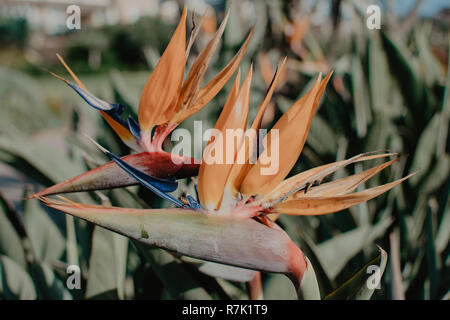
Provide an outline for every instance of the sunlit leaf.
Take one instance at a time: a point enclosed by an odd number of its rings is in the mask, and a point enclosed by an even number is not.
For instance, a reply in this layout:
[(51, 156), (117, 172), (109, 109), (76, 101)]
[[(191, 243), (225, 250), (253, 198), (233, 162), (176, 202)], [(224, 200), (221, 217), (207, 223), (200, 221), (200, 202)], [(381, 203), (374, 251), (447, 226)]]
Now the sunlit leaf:
[[(340, 287), (325, 297), (326, 300), (347, 300), (351, 299), (364, 300), (370, 300), (377, 287), (377, 282), (380, 281), (385, 269), (387, 262), (387, 253), (379, 247), (380, 253), (377, 257), (372, 260)], [(367, 268), (372, 267), (372, 272)]]

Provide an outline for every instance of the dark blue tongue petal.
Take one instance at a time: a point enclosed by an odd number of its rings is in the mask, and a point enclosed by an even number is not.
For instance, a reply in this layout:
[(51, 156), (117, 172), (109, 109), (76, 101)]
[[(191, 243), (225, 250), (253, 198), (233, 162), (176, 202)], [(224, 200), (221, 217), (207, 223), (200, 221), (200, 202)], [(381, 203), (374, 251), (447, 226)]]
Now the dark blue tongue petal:
[(162, 198), (170, 202), (179, 207), (198, 209), (202, 209), (202, 208), (198, 201), (188, 194), (186, 198), (189, 204), (187, 204), (175, 198), (168, 193), (176, 190), (178, 186), (178, 183), (175, 178), (160, 178), (151, 176), (130, 165), (119, 157), (101, 146), (92, 139), (88, 137), (94, 144), (114, 162), (121, 168), (141, 184)]
[(119, 157), (108, 151), (105, 151), (106, 155), (127, 173), (134, 178), (141, 184), (162, 198), (180, 207), (184, 207), (185, 204), (172, 196), (167, 192), (171, 192), (177, 189), (179, 183), (174, 179), (163, 179), (150, 176), (136, 168), (130, 165), (124, 161)]
[(61, 78), (60, 79), (65, 82), (85, 100), (90, 106), (94, 108), (105, 112), (115, 120), (123, 126), (128, 129), (128, 125), (123, 119), (119, 116), (124, 112), (125, 108), (122, 104), (112, 104), (98, 98), (93, 95), (79, 86)]
[(134, 118), (130, 116), (128, 119), (128, 127), (130, 131), (136, 139), (137, 140), (139, 141), (140, 139), (140, 127), (138, 123)]
[(188, 201), (190, 207), (194, 209), (200, 209), (202, 208), (200, 204), (190, 195), (187, 195), (186, 198)]
[(65, 82), (80, 95), (90, 106), (96, 109), (104, 111), (110, 111), (114, 110), (118, 108), (118, 104), (111, 104), (96, 97), (90, 93), (79, 86), (70, 82)]

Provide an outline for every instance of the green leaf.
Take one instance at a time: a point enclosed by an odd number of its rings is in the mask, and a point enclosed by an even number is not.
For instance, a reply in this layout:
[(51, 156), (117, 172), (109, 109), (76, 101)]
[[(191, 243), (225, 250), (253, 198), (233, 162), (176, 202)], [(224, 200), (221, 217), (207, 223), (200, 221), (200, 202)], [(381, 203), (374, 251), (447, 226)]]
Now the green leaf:
[(35, 288), (32, 280), (30, 277), (22, 267), (14, 261), (8, 257), (0, 254), (0, 297), (6, 299), (34, 300), (37, 297)]
[[(341, 286), (323, 299), (328, 300), (350, 300), (354, 299), (361, 300), (370, 300), (376, 288), (376, 280), (380, 281), (386, 267), (387, 261), (387, 253), (379, 246), (380, 254), (376, 258), (372, 260)], [(378, 275), (368, 268), (372, 266), (379, 267), (379, 273)]]
[(264, 283), (263, 287), (264, 295), (264, 299), (269, 300), (297, 300), (297, 295), (296, 291), (291, 282), (286, 276), (278, 274), (269, 274), (266, 281)]
[(328, 124), (320, 115), (316, 114), (313, 119), (307, 139), (307, 143), (316, 151), (321, 154), (334, 154), (337, 152), (337, 148), (338, 144), (336, 134), (331, 128)]
[(447, 198), (446, 203), (444, 207), (443, 215), (436, 237), (435, 241), (436, 251), (440, 254), (444, 251), (447, 246), (448, 246), (450, 238), (450, 202), (449, 200), (450, 198), (447, 194)]
[(30, 274), (35, 284), (38, 299), (53, 300), (71, 300), (72, 296), (66, 288), (64, 282), (60, 280), (50, 268), (50, 267), (43, 263), (33, 263), (30, 267)]
[(357, 14), (358, 13), (362, 19), (365, 19), (366, 15), (366, 7), (364, 6), (364, 2), (359, 1), (355, 0), (348, 0), (353, 6)]
[[(256, 1), (252, 3), (254, 10), (254, 16), (253, 21), (250, 21), (251, 25), (243, 30), (245, 36), (249, 31), (252, 26), (254, 27), (254, 31), (251, 42), (249, 44), (246, 54), (246, 56), (251, 56), (255, 54), (261, 47), (264, 43), (264, 39), (268, 22), (267, 11), (267, 6), (265, 1)], [(231, 20), (228, 24), (226, 30), (230, 25)], [(237, 2), (232, 5), (236, 6)]]
[(423, 77), (428, 87), (430, 87), (441, 80), (444, 76), (443, 69), (433, 53), (430, 43), (430, 39), (432, 35), (432, 27), (431, 23), (426, 23), (418, 27), (413, 29), (414, 33), (415, 41), (421, 64), (422, 69), (427, 71), (423, 72)]
[(92, 296), (89, 298), (86, 299), (93, 300), (115, 300), (119, 299), (118, 294), (117, 296), (118, 291), (115, 289), (113, 289), (111, 290), (99, 293), (94, 296)]
[[(388, 113), (380, 112), (374, 114), (373, 120), (371, 124), (365, 146), (365, 150), (386, 150), (388, 141), (392, 133), (392, 128)], [(375, 164), (381, 164), (381, 158), (380, 161), (373, 160)]]
[(79, 254), (76, 236), (75, 227), (75, 222), (73, 217), (69, 215), (65, 215), (66, 227), (66, 240), (67, 262), (71, 265), (79, 265)]
[(95, 227), (93, 235), (93, 242), (89, 266), (89, 272), (87, 281), (86, 298), (92, 298), (104, 292), (114, 290), (118, 291), (116, 295), (122, 298), (125, 296), (123, 291), (126, 271), (126, 262), (128, 242), (127, 238), (100, 227)]
[(445, 154), (438, 159), (436, 165), (432, 167), (431, 171), (427, 174), (423, 183), (420, 187), (419, 192), (425, 194), (430, 194), (435, 191), (439, 189), (443, 184), (447, 182), (450, 174), (450, 154)]
[(239, 286), (239, 284), (237, 283), (218, 278), (217, 281), (218, 283), (227, 295), (231, 300), (244, 300), (248, 299), (248, 295), (243, 288), (243, 286)]
[(230, 15), (229, 20), (224, 32), (224, 39), (226, 46), (231, 48), (239, 46), (244, 39), (247, 32), (240, 16), (240, 11), (241, 3), (234, 3), (233, 6), (231, 1), (227, 1), (227, 7), (230, 11)]
[(42, 89), (38, 80), (29, 76), (22, 72), (12, 69), (0, 67), (0, 101), (2, 101), (2, 115), (0, 118), (0, 130), (1, 134), (6, 134), (11, 130), (17, 129), (27, 133), (32, 133), (45, 128), (55, 127), (58, 123), (57, 114), (47, 107)]
[(4, 254), (21, 266), (24, 267), (26, 266), (25, 252), (24, 252), (21, 239), (8, 218), (6, 214), (6, 210), (9, 210), (7, 202), (6, 204), (1, 196), (0, 198), (0, 254)]
[(392, 38), (384, 32), (382, 30), (381, 35), (382, 41), (389, 61), (391, 72), (396, 78), (402, 92), (404, 98), (413, 118), (411, 119), (407, 119), (410, 125), (416, 126), (416, 129), (423, 126), (429, 119), (432, 109), (429, 105), (428, 100), (429, 100), (427, 92), (422, 80), (418, 75), (416, 71), (416, 67), (413, 64), (415, 61), (410, 53), (401, 42)]
[(311, 232), (316, 232), (311, 222), (313, 221), (317, 221), (317, 217), (304, 217), (281, 215), (278, 220), (291, 238), (302, 250), (307, 257), (311, 260), (314, 266), (314, 270), (318, 278), (320, 289), (324, 292), (328, 292), (332, 290), (333, 286), (318, 256), (318, 250), (312, 235)]
[(139, 96), (139, 91), (134, 88), (130, 88), (126, 82), (120, 71), (116, 70), (110, 71), (110, 76), (112, 84), (114, 94), (116, 103), (121, 103), (125, 105), (130, 107), (130, 112), (132, 116), (136, 119), (137, 117), (136, 113), (139, 102), (138, 98)]
[(344, 233), (343, 233), (317, 245), (316, 253), (325, 271), (330, 279), (335, 279), (343, 269), (349, 260), (357, 254), (373, 241), (383, 235), (392, 222), (392, 219), (386, 219), (373, 226), (365, 225)]
[(24, 208), (23, 209), (24, 212), (23, 217), (25, 226), (37, 259), (50, 263), (60, 259), (65, 249), (65, 239), (58, 228), (37, 200), (25, 200), (23, 203)]
[(69, 157), (59, 148), (52, 148), (42, 143), (37, 143), (33, 141), (28, 137), (18, 131), (14, 131), (7, 135), (0, 135), (0, 160), (5, 161), (12, 166), (43, 184), (48, 185), (68, 179), (84, 171), (82, 164), (81, 157), (76, 160)]
[(410, 172), (415, 172), (420, 170), (416, 175), (409, 180), (410, 184), (416, 186), (422, 177), (424, 177), (428, 170), (433, 160), (437, 144), (440, 120), (440, 114), (436, 114), (421, 134), (416, 147), (413, 160), (411, 167)]
[(213, 298), (208, 294), (206, 290), (199, 286), (195, 280), (191, 278), (190, 274), (179, 264), (171, 254), (161, 249), (154, 248), (150, 248), (138, 242), (133, 240), (133, 242), (143, 255), (148, 262), (149, 262), (152, 269), (164, 285), (166, 290), (172, 299), (187, 299), (202, 300), (206, 299), (209, 300)]
[(368, 96), (369, 96), (367, 88), (363, 70), (361, 62), (359, 56), (353, 54), (351, 62), (352, 82), (353, 103), (355, 111), (356, 121), (356, 125), (357, 133), (359, 138), (363, 138), (367, 135), (367, 130), (370, 114), (369, 103)]
[(400, 242), (398, 238), (399, 231), (398, 229), (390, 234), (390, 251), (391, 257), (390, 262), (391, 288), (391, 292), (393, 300), (405, 300), (405, 290), (403, 286), (403, 282), (401, 269), (400, 246)]
[(437, 208), (437, 203), (435, 199), (430, 199), (428, 205), (427, 209), (426, 230), (426, 234), (427, 238), (426, 245), (426, 254), (427, 268), (429, 284), (429, 297), (432, 299), (436, 299), (438, 294), (439, 286), (439, 279), (440, 277), (438, 263), (438, 256), (436, 251), (434, 229), (433, 222), (433, 218), (436, 214)]
[(368, 57), (370, 98), (371, 96), (372, 107), (375, 112), (383, 112), (387, 105), (390, 88), (392, 84), (392, 80), (389, 71), (389, 67), (385, 52), (384, 52), (378, 32), (370, 36), (368, 44), (369, 46)]
[(313, 267), (309, 259), (305, 256), (307, 264), (307, 268), (303, 275), (298, 291), (298, 295), (299, 299), (310, 300), (320, 300), (321, 296), (319, 286), (315, 272)]
[[(450, 72), (447, 72), (446, 82), (445, 89), (445, 94), (443, 99), (442, 112), (441, 121), (439, 129), (439, 135), (438, 142), (437, 155), (439, 156), (445, 153), (447, 142), (449, 130), (450, 108)], [(450, 65), (450, 54), (449, 57), (449, 61), (448, 65)], [(449, 49), (450, 47), (450, 36), (449, 38)]]

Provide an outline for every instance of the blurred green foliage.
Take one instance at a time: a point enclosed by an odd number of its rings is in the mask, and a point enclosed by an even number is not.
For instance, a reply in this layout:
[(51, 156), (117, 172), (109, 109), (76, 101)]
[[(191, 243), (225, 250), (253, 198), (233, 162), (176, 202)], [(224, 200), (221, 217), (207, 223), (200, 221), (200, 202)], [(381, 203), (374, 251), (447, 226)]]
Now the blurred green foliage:
[[(144, 69), (148, 66), (145, 54), (145, 50), (150, 47), (155, 49), (161, 55), (168, 43), (174, 26), (166, 23), (160, 19), (152, 17), (142, 17), (136, 23), (127, 25), (114, 25), (95, 28), (89, 28), (79, 33), (70, 33), (68, 38), (69, 42), (67, 49), (67, 56), (73, 66), (74, 70), (78, 72), (99, 72), (98, 68), (105, 70), (113, 68), (124, 69)], [(101, 57), (101, 65), (94, 69), (86, 63), (92, 50), (98, 50)]]
[(5, 17), (0, 19), (0, 46), (5, 47), (15, 45), (21, 48), (25, 46), (28, 39), (29, 33), (29, 29), (28, 24), (26, 19), (20, 18)]
[[(258, 19), (253, 40), (241, 68), (245, 71), (251, 61), (256, 62), (256, 71), (250, 103), (253, 115), (266, 90), (257, 53), (267, 52), (274, 69), (277, 61), (285, 55), (289, 57), (286, 82), (275, 95), (273, 108), (265, 118), (265, 126), (270, 127), (289, 106), (304, 93), (320, 69), (320, 56), (335, 73), (311, 127), (305, 148), (292, 173), (373, 150), (390, 150), (405, 155), (397, 164), (367, 182), (365, 188), (382, 184), (419, 170), (416, 176), (385, 195), (340, 213), (315, 217), (281, 217), (278, 221), (311, 260), (319, 281), (322, 297), (327, 296), (353, 275), (356, 282), (347, 283), (329, 298), (366, 298), (373, 295), (356, 288), (365, 281), (363, 267), (377, 255), (376, 243), (388, 252), (388, 260), (380, 290), (374, 290), (374, 299), (448, 299), (450, 284), (450, 213), (449, 204), (450, 142), (448, 138), (450, 110), (450, 79), (447, 59), (440, 59), (437, 51), (448, 53), (450, 43), (447, 32), (432, 22), (419, 20), (409, 27), (400, 28), (401, 20), (395, 17), (385, 23), (381, 31), (365, 29), (365, 15), (355, 1), (341, 1), (354, 12), (350, 21), (341, 20), (339, 14), (320, 26), (311, 25), (301, 43), (301, 55), (295, 52), (284, 33), (288, 21), (293, 21), (296, 12), (306, 17), (316, 12), (297, 12), (291, 1), (262, 1), (255, 4)], [(202, 262), (173, 255), (161, 249), (150, 249), (111, 232), (40, 206), (36, 201), (8, 200), (8, 184), (0, 181), (0, 297), (31, 299), (116, 299), (248, 299), (245, 284), (207, 276), (197, 269)], [(103, 120), (68, 88), (48, 76), (31, 79), (18, 71), (2, 68), (0, 72), (0, 99), (3, 108), (0, 131), (0, 163), (22, 179), (23, 195), (77, 175), (106, 161), (81, 135), (86, 132), (115, 153), (125, 155), (128, 151)], [(143, 19), (132, 26), (107, 28), (86, 33), (85, 38), (75, 41), (68, 53), (68, 62), (82, 70), (91, 49), (97, 45), (106, 64), (133, 69), (149, 65), (148, 51), (162, 53), (174, 28), (157, 19)], [(104, 100), (124, 103), (136, 112), (140, 94), (149, 72), (113, 70), (107, 74), (80, 75), (90, 90)], [(110, 203), (117, 206), (139, 208), (167, 205), (139, 186), (121, 189), (72, 195), (73, 199), (87, 203)], [(223, 43), (207, 78), (215, 74), (239, 47), (253, 22), (235, 2)], [(280, 275), (263, 275), (264, 297), (270, 299), (296, 299), (295, 291), (288, 279)], [(182, 127), (191, 128), (194, 120), (201, 119), (212, 127), (229, 91), (228, 85), (210, 105), (184, 122)], [(82, 290), (68, 290), (65, 285), (69, 263), (81, 266)], [(334, 178), (368, 169), (359, 164), (337, 173)], [(178, 192), (192, 191), (192, 181), (182, 181)], [(436, 45), (435, 36), (444, 33), (443, 40)], [(194, 47), (193, 54), (197, 54), (200, 48)], [(371, 264), (381, 261), (379, 255)]]

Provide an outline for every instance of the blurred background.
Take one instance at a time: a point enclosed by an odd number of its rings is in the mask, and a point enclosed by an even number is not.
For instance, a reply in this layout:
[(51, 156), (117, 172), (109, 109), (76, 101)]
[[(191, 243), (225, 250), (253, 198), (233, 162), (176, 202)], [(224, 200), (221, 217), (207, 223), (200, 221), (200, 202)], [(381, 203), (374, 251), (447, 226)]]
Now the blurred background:
[[(169, 40), (185, 5), (194, 14), (194, 22), (205, 12), (205, 19), (188, 61), (189, 66), (215, 32), (227, 9), (231, 10), (230, 20), (206, 78), (211, 79), (236, 53), (253, 25), (255, 32), (241, 67), (244, 73), (253, 62), (255, 71), (250, 100), (252, 117), (263, 97), (279, 61), (288, 56), (287, 66), (263, 121), (263, 127), (270, 128), (283, 112), (309, 89), (318, 73), (335, 71), (311, 128), (304, 150), (291, 174), (373, 150), (391, 150), (403, 155), (400, 161), (366, 183), (366, 188), (391, 181), (421, 169), (417, 175), (385, 195), (340, 213), (316, 217), (282, 217), (278, 221), (312, 261), (324, 296), (342, 284), (377, 254), (376, 243), (388, 251), (389, 261), (380, 290), (376, 290), (374, 299), (450, 299), (450, 227), (449, 188), (450, 158), (449, 127), (450, 107), (449, 46), (450, 2), (446, 0), (316, 0), (252, 0), (236, 1), (214, 0), (170, 1), (148, 0), (69, 0), (1, 0), (0, 9), (0, 299), (76, 299), (109, 298), (117, 299), (248, 298), (244, 284), (206, 276), (196, 268), (202, 262), (175, 258), (163, 250), (153, 249), (144, 253), (128, 239), (40, 206), (36, 201), (23, 201), (25, 197), (33, 192), (77, 175), (107, 161), (83, 138), (85, 132), (118, 155), (130, 153), (99, 115), (66, 85), (49, 75), (48, 70), (70, 79), (55, 55), (59, 53), (94, 94), (108, 102), (121, 102), (136, 114), (141, 91)], [(88, 203), (105, 203), (138, 208), (168, 205), (138, 186), (121, 189), (72, 195), (72, 199)], [(287, 278), (280, 275), (263, 275), (265, 299), (296, 299), (295, 291)], [(181, 125), (191, 130), (194, 120), (204, 120), (203, 129), (214, 125), (230, 89), (230, 84), (207, 106)], [(82, 289), (70, 290), (65, 286), (69, 264), (80, 265), (82, 277)], [(81, 29), (69, 30), (66, 24), (68, 6), (74, 4), (81, 8)], [(381, 29), (369, 30), (367, 8), (374, 3), (381, 9)], [(366, 169), (378, 163), (374, 161), (366, 166), (361, 164), (336, 172), (334, 179)], [(179, 193), (193, 188), (191, 181), (183, 181)], [(170, 141), (166, 141), (165, 148), (170, 151)]]

